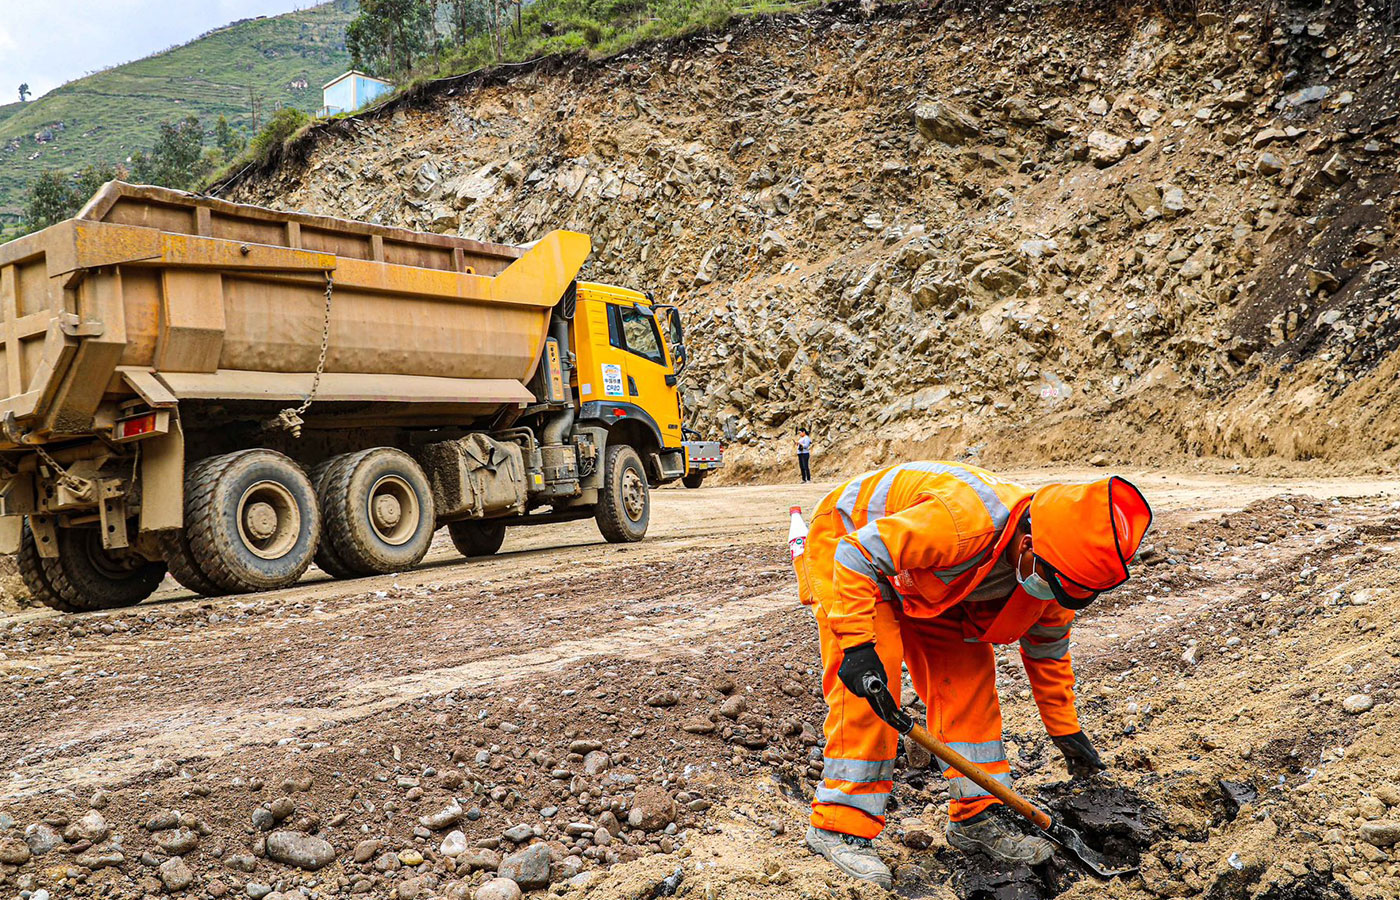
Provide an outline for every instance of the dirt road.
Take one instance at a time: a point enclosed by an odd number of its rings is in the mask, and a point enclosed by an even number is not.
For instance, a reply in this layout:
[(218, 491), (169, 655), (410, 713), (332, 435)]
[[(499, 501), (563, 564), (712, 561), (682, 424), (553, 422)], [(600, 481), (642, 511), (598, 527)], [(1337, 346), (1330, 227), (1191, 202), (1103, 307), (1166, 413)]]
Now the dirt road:
[[(313, 577), (292, 589), (261, 595), (200, 600), (171, 588), (135, 609), (74, 618), (29, 610), (0, 621), (4, 785), (0, 787), (0, 882), (57, 896), (256, 895), (264, 889), (401, 897), (467, 896), (498, 860), (539, 837), (547, 883), (599, 897), (645, 896), (679, 865), (694, 896), (845, 896), (846, 887), (800, 848), (804, 795), (810, 796), (822, 708), (812, 625), (796, 602), (784, 545), (788, 505), (812, 506), (830, 485), (657, 491), (649, 538), (640, 545), (606, 545), (589, 522), (510, 534), (500, 556), (466, 562), (439, 546), (423, 568), (396, 576), (338, 582)], [(1143, 877), (1122, 888), (1149, 896), (1256, 896), (1261, 884), (1337, 884), (1340, 896), (1378, 896), (1400, 883), (1383, 826), (1400, 818), (1400, 766), (1383, 735), (1395, 733), (1400, 601), (1392, 597), (1399, 483), (1358, 479), (1281, 481), (1132, 472), (1160, 513), (1141, 575), (1075, 627), (1082, 714), (1116, 768), (1103, 789), (1131, 791), (1142, 822), (1103, 825), (1125, 854), (1147, 847)], [(1029, 873), (998, 888), (942, 847), (939, 784), (906, 765), (886, 848), (907, 896), (1049, 896), (1088, 889), (1071, 872)], [(1005, 653), (1002, 688), (1013, 759), (1026, 788), (1058, 782), (1062, 771), (1037, 722), (1015, 654)], [(267, 832), (327, 841), (328, 857), (296, 869)], [(1018, 472), (1026, 483), (1102, 473)], [(1259, 800), (1225, 799), (1221, 782), (1248, 786)], [(455, 829), (472, 849), (464, 857), (441, 845)]]

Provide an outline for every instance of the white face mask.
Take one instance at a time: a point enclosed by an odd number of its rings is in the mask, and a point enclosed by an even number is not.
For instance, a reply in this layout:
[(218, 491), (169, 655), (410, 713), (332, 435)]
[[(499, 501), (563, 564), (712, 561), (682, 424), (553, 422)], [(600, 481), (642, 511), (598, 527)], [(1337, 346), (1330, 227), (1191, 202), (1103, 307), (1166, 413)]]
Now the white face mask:
[(1020, 558), (1018, 557), (1015, 569), (1015, 576), (1018, 583), (1026, 593), (1035, 598), (1045, 601), (1054, 600), (1055, 596), (1050, 584), (1035, 571), (1033, 562), (1031, 575), (1022, 577), (1020, 566)]

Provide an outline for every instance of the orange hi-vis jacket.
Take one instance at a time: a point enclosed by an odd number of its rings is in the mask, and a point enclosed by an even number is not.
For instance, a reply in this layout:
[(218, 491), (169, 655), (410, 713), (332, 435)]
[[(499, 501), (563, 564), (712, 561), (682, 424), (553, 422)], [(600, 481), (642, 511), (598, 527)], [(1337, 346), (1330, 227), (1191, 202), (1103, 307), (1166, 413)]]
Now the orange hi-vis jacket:
[(993, 569), (1014, 534), (1015, 526), (1031, 502), (1033, 491), (977, 467), (947, 462), (910, 462), (881, 469), (853, 479), (827, 496), (814, 511), (813, 521), (834, 514), (845, 533), (837, 543), (831, 579), (812, 577), (801, 586), (804, 603), (819, 603), (842, 650), (875, 640), (875, 607), (886, 590), (897, 593), (906, 617), (933, 619), (959, 605), (964, 640), (997, 644), (1019, 642), (1033, 692), (1049, 734), (1059, 736), (1080, 731), (1074, 704), (1074, 678), (1068, 652), (1073, 612), (1053, 601), (1034, 599), (1017, 585), (1006, 602), (963, 602)]

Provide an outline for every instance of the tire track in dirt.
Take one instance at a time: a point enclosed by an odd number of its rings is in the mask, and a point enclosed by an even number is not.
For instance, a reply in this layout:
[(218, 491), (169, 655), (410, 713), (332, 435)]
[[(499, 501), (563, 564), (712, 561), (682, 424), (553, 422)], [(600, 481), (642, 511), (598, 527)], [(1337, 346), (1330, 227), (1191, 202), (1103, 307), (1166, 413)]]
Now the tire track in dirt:
[(157, 627), (142, 625), (123, 639), (99, 634), (87, 638), (88, 646), (33, 661), (63, 672), (101, 667), (79, 697), (63, 678), (37, 680), (3, 720), (23, 740), (0, 750), (0, 763), (15, 772), (0, 800), (73, 783), (130, 778), (162, 761), (214, 757), (372, 715), (425, 695), (519, 680), (548, 678), (593, 655), (636, 659), (682, 647), (700, 654), (711, 636), (795, 603), (785, 570), (774, 564), (774, 553), (744, 548), (689, 556), (684, 561), (613, 568), (602, 573), (526, 582), (499, 593), (490, 579), (475, 588), (464, 582), (327, 601), (300, 614), (283, 606), (249, 605), (241, 622), (226, 623), (183, 610), (155, 616)]

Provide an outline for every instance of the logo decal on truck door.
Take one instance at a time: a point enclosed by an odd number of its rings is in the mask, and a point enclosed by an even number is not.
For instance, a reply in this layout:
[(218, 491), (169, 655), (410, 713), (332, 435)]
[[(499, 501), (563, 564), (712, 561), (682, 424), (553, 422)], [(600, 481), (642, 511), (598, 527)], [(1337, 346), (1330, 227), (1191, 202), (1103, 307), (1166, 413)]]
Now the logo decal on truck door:
[(601, 364), (604, 394), (607, 396), (624, 396), (622, 368), (619, 364)]

